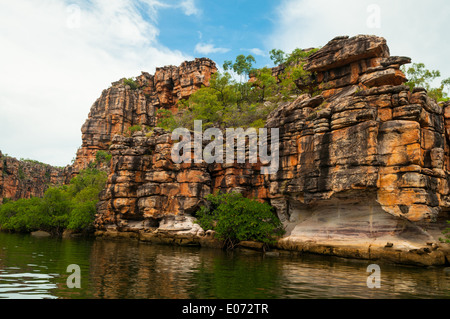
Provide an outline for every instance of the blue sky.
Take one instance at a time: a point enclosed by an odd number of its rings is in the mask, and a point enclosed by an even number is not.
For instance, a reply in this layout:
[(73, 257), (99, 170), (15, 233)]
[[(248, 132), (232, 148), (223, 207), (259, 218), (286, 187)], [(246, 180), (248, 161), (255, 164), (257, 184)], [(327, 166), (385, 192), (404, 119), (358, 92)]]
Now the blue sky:
[(178, 64), (196, 57), (209, 57), (222, 67), (224, 60), (232, 60), (239, 54), (253, 54), (259, 67), (272, 64), (267, 54), (273, 47), (289, 52), (298, 47), (303, 48), (322, 46), (338, 35), (375, 34), (386, 38), (392, 55), (408, 55), (416, 62), (423, 62), (430, 69), (439, 69), (444, 77), (450, 77), (450, 42), (447, 35), (450, 7), (448, 0), (411, 0), (407, 2), (397, 0), (209, 0), (0, 0), (0, 134), (0, 151), (18, 158), (29, 158), (60, 166), (69, 164), (81, 143), (81, 128), (93, 103), (111, 83), (121, 78), (136, 76), (142, 71), (153, 73), (156, 67)]
[[(244, 1), (240, 0), (222, 1), (204, 1), (196, 1), (201, 11), (196, 15), (187, 16), (180, 11), (175, 13), (170, 10), (162, 10), (158, 20), (161, 44), (171, 48), (176, 48), (194, 56), (205, 55), (221, 65), (224, 60), (231, 59), (240, 54), (251, 54), (255, 56), (259, 65), (264, 65), (270, 62), (266, 48), (267, 36), (273, 28), (274, 18), (271, 13), (276, 9), (277, 1)], [(203, 50), (196, 50), (196, 46), (203, 47)], [(208, 53), (208, 45), (211, 51)]]

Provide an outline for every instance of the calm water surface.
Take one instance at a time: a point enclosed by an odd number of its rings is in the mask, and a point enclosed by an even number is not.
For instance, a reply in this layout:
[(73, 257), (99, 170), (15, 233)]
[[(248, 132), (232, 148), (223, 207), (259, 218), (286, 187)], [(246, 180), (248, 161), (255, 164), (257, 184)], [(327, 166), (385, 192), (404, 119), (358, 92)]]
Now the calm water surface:
[[(171, 299), (248, 299), (367, 298), (379, 299), (392, 298), (450, 298), (450, 273), (441, 268), (416, 268), (381, 264), (381, 289), (368, 289), (366, 283), (368, 262), (316, 256), (285, 256), (271, 257), (251, 252), (240, 252), (228, 253), (213, 249), (187, 248), (150, 245), (133, 241), (110, 241), (98, 239), (72, 239), (36, 238), (26, 235), (0, 233), (0, 298), (25, 299), (63, 298), (92, 299), (142, 299), (146, 298)], [(67, 267), (75, 263), (81, 267), (81, 289), (69, 289), (66, 284), (68, 276)]]

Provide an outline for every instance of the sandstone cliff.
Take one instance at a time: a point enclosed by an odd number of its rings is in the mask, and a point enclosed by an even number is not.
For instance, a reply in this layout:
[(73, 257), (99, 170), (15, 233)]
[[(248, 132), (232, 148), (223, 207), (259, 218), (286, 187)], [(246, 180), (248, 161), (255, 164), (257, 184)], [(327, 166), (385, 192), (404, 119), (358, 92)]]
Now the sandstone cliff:
[(144, 71), (135, 81), (138, 88), (132, 88), (122, 80), (112, 83), (111, 87), (103, 91), (100, 97), (93, 105), (86, 121), (82, 128), (82, 146), (78, 151), (71, 175), (73, 175), (84, 169), (95, 160), (96, 153), (100, 150), (108, 150), (115, 134), (125, 135), (130, 127), (137, 125), (153, 127), (157, 120), (156, 110), (163, 109), (176, 110), (178, 101), (187, 98), (203, 85), (209, 85), (210, 76), (217, 70), (214, 62), (205, 58), (183, 63), (178, 67), (170, 66), (156, 69), (154, 76)]
[[(156, 69), (154, 76), (144, 72), (135, 79), (136, 88), (132, 88), (122, 80), (112, 83), (111, 87), (103, 91), (100, 97), (93, 105), (86, 121), (82, 128), (82, 145), (76, 155), (75, 163), (63, 169), (53, 167), (33, 161), (20, 161), (13, 158), (0, 155), (0, 205), (5, 197), (14, 200), (33, 197), (42, 197), (49, 185), (57, 185), (68, 184), (74, 176), (94, 162), (98, 151), (109, 151), (113, 137), (117, 134), (126, 135), (130, 127), (137, 125), (153, 127), (157, 122), (157, 109), (167, 109), (175, 111), (179, 100), (188, 98), (191, 94), (204, 85), (208, 85), (212, 74), (217, 71), (215, 64), (210, 59), (203, 58), (183, 63), (178, 67), (168, 66)], [(108, 163), (97, 163), (98, 168), (109, 171)]]
[[(410, 62), (409, 57), (391, 57), (385, 39), (373, 36), (337, 37), (309, 58), (306, 69), (315, 73), (322, 92), (319, 96), (301, 95), (294, 102), (282, 104), (268, 117), (266, 128), (280, 128), (280, 168), (277, 174), (260, 175), (261, 164), (174, 164), (169, 153), (173, 144), (169, 133), (156, 129), (150, 138), (139, 132), (131, 137), (113, 136), (136, 123), (154, 125), (154, 105), (170, 108), (175, 100), (189, 95), (179, 95), (180, 90), (157, 89), (156, 79), (143, 74), (139, 79), (141, 85), (151, 87), (148, 92), (155, 97), (154, 104), (141, 91), (133, 92), (122, 85), (112, 87), (96, 102), (83, 129), (83, 147), (80, 151), (76, 166), (80, 167), (98, 149), (110, 147), (113, 157), (107, 186), (101, 197), (96, 222), (99, 233), (136, 237), (146, 240), (176, 242), (187, 244), (202, 243), (207, 236), (193, 221), (192, 213), (202, 204), (205, 196), (217, 190), (236, 191), (268, 202), (275, 207), (288, 232), (278, 243), (279, 248), (369, 259), (385, 259), (400, 263), (443, 264), (446, 259), (437, 240), (450, 207), (449, 164), (450, 104), (437, 104), (424, 89), (418, 88), (411, 92), (404, 84), (407, 80), (399, 66)], [(110, 101), (115, 101), (117, 112), (109, 111)], [(179, 87), (168, 82), (164, 82), (171, 88)]]
[(4, 157), (0, 151), (0, 204), (2, 203), (4, 198), (15, 200), (34, 197), (42, 197), (50, 185), (60, 185), (64, 183), (65, 179), (65, 173), (64, 169), (51, 166), (33, 161), (20, 161), (11, 157), (5, 156)]

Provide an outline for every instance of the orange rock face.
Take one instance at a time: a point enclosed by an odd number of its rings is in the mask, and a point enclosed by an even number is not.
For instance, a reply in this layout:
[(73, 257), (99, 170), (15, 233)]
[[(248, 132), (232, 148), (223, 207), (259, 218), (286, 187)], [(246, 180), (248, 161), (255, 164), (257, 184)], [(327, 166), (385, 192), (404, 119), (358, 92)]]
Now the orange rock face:
[(135, 125), (154, 127), (157, 122), (157, 109), (168, 109), (173, 111), (177, 110), (177, 102), (182, 99), (186, 99), (193, 93), (204, 85), (208, 85), (212, 74), (217, 71), (215, 63), (208, 59), (203, 58), (183, 63), (178, 67), (170, 66), (156, 69), (155, 75), (144, 72), (136, 78), (137, 89), (133, 89), (126, 85), (123, 80), (113, 83), (109, 89), (103, 91), (101, 96), (92, 107), (87, 120), (82, 128), (82, 145), (77, 154), (72, 173), (75, 174), (82, 169), (86, 168), (95, 158), (96, 153), (100, 150), (108, 150), (114, 135), (127, 133), (129, 128)]
[(28, 161), (20, 161), (14, 158), (3, 156), (0, 151), (0, 204), (2, 203), (4, 198), (15, 200), (34, 197), (42, 197), (50, 185), (62, 185), (65, 181), (66, 172), (65, 169), (52, 167), (52, 166), (40, 163)]
[[(407, 57), (391, 57), (385, 39), (373, 36), (358, 36), (353, 38), (341, 37), (334, 39), (307, 59), (306, 69), (315, 73), (323, 93), (317, 96), (301, 95), (293, 103), (282, 103), (267, 119), (266, 129), (279, 129), (279, 169), (275, 174), (265, 175), (260, 174), (261, 163), (255, 164), (175, 164), (170, 155), (173, 142), (167, 132), (156, 130), (154, 136), (146, 137), (141, 133), (129, 138), (115, 137), (111, 147), (113, 158), (109, 181), (100, 203), (96, 224), (99, 229), (115, 228), (119, 230), (146, 231), (162, 220), (191, 215), (204, 201), (205, 195), (219, 191), (235, 191), (271, 204), (286, 227), (287, 233), (281, 246), (294, 248), (301, 242), (336, 243), (360, 243), (373, 248), (387, 240), (408, 251), (416, 251), (428, 241), (434, 242), (440, 234), (440, 227), (422, 225), (437, 225), (448, 217), (450, 206), (449, 170), (450, 166), (450, 104), (437, 103), (427, 95), (425, 90), (418, 88), (411, 92), (403, 83), (407, 81), (399, 66), (411, 62)], [(155, 86), (166, 102), (170, 104), (171, 95), (161, 86)], [(158, 75), (160, 85), (167, 82), (162, 75)], [(188, 96), (191, 91), (187, 90), (180, 96)]]

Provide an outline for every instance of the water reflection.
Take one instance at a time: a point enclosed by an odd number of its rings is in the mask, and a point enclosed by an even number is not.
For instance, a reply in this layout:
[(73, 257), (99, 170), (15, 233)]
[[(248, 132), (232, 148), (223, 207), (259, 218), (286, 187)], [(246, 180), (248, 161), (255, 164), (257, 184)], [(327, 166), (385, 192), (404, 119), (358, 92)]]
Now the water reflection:
[[(432, 268), (428, 269), (387, 265), (381, 265), (382, 289), (368, 289), (366, 283), (368, 275), (366, 271), (369, 261), (354, 261), (316, 256), (286, 256), (270, 257), (255, 253), (242, 252), (226, 253), (218, 250), (159, 246), (130, 241), (86, 240), (61, 240), (0, 233), (0, 298), (34, 298), (135, 299), (154, 298), (171, 299), (230, 298), (235, 299), (248, 298), (252, 299), (359, 298), (450, 298), (450, 275), (446, 275), (442, 268)], [(69, 275), (66, 271), (69, 264), (78, 264), (81, 269), (81, 289), (69, 289), (65, 283)]]
[(94, 298), (187, 298), (186, 288), (189, 278), (189, 274), (201, 258), (188, 250), (185, 254), (170, 247), (151, 246), (134, 242), (114, 242), (99, 240), (92, 245), (91, 274), (92, 289)]

